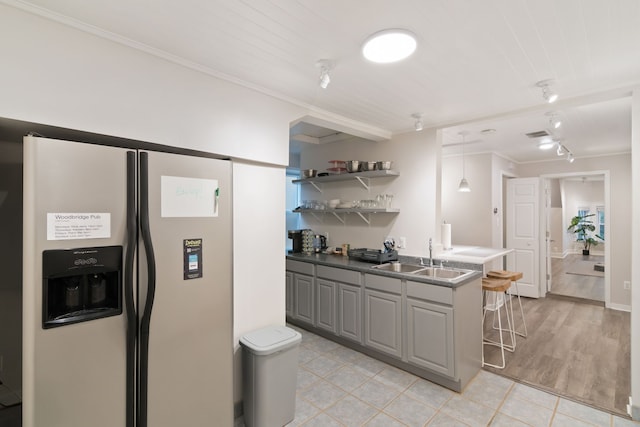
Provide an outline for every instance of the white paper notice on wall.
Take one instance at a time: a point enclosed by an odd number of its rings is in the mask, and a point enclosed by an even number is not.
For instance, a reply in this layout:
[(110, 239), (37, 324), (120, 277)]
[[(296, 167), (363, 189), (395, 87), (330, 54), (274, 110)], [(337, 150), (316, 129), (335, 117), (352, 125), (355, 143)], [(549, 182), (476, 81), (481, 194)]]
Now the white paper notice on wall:
[(111, 230), (110, 213), (47, 213), (47, 240), (71, 240), (80, 239), (111, 238)]
[(166, 176), (161, 176), (161, 217), (218, 217), (218, 199), (219, 193), (218, 180), (182, 177)]

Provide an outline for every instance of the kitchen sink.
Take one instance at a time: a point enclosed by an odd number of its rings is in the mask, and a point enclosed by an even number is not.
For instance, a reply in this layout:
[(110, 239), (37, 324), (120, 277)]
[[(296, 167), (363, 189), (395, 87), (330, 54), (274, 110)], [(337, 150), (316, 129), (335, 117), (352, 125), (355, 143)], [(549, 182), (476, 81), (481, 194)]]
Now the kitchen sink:
[(425, 268), (424, 266), (394, 262), (392, 263), (387, 263), (373, 266), (372, 268), (381, 270), (394, 272), (401, 273), (411, 273)]
[(425, 276), (440, 280), (445, 280), (453, 283), (458, 282), (464, 279), (469, 275), (473, 274), (475, 270), (470, 270), (447, 267), (429, 267), (413, 264), (409, 264), (397, 262), (392, 262), (373, 266), (372, 268), (380, 270), (398, 273), (406, 273), (415, 276)]
[(413, 272), (412, 274), (432, 277), (440, 279), (456, 279), (468, 274), (473, 273), (473, 270), (468, 270), (456, 269), (444, 267), (428, 267)]

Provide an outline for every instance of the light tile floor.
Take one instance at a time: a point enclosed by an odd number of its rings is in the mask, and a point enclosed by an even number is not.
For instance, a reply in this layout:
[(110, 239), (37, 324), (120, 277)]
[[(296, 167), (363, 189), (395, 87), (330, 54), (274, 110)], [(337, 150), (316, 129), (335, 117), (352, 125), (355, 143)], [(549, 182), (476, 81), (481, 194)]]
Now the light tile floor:
[[(640, 423), (606, 413), (481, 370), (462, 393), (457, 393), (374, 359), (302, 329), (289, 325), (302, 334), (299, 361), (295, 419), (287, 427), (376, 426), (392, 427), (397, 426), (558, 426), (604, 426), (609, 427), (640, 426)], [(241, 419), (236, 421), (236, 427), (244, 426)]]

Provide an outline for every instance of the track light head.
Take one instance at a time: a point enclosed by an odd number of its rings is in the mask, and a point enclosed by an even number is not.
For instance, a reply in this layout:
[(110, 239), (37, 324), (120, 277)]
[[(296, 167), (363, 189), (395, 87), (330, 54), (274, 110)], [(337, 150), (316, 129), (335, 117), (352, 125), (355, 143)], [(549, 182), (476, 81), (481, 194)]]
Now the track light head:
[(573, 163), (575, 159), (572, 153), (568, 153), (567, 157), (567, 161), (570, 163)]
[(559, 129), (562, 125), (562, 120), (557, 116), (559, 115), (555, 112), (548, 112), (544, 114), (549, 117), (549, 122), (552, 129)]
[(541, 88), (542, 90), (543, 99), (549, 103), (553, 103), (557, 101), (558, 98), (558, 94), (551, 90), (550, 86), (553, 82), (552, 78), (551, 79), (543, 80), (536, 83), (536, 86)]
[(322, 89), (326, 89), (331, 82), (331, 78), (328, 72), (333, 68), (333, 64), (329, 60), (323, 59), (316, 61), (316, 65), (320, 70), (319, 85)]
[(415, 113), (410, 116), (415, 119), (415, 121), (414, 125), (415, 131), (422, 131), (424, 127), (424, 124), (422, 118), (423, 115), (420, 113)]
[(321, 72), (319, 80), (319, 84), (322, 89), (326, 89), (328, 86), (331, 80), (328, 71), (323, 69)]

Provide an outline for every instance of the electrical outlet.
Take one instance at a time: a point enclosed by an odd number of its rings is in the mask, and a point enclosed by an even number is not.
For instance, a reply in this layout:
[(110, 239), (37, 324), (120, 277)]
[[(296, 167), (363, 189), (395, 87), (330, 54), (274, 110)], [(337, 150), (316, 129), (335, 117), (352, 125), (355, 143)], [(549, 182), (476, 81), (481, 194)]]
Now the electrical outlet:
[(407, 246), (406, 237), (400, 237), (399, 240), (398, 244), (398, 248), (405, 249), (406, 249)]
[(623, 284), (625, 290), (630, 290), (630, 281), (624, 281)]

